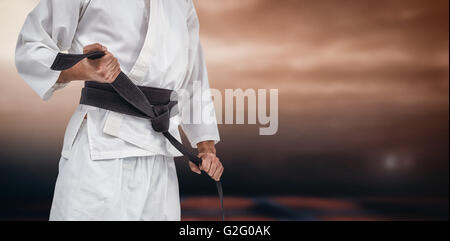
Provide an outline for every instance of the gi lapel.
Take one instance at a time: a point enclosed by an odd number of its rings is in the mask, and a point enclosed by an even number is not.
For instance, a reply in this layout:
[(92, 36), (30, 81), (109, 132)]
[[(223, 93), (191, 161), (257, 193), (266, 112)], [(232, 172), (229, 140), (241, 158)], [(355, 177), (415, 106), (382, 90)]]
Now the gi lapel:
[[(152, 33), (155, 11), (158, 6), (157, 0), (146, 0), (146, 6), (149, 10), (149, 17), (147, 31), (143, 46), (135, 63), (128, 76), (134, 84), (139, 85), (144, 79), (146, 75), (149, 70), (151, 53), (151, 43)], [(108, 111), (107, 117), (104, 125), (103, 132), (115, 136), (120, 136), (120, 127), (124, 118), (123, 114)]]
[(153, 26), (155, 14), (159, 4), (157, 0), (146, 0), (146, 7), (149, 8), (149, 18), (148, 27), (145, 40), (143, 46), (137, 59), (132, 69), (128, 75), (131, 80), (136, 84), (141, 83), (146, 75), (149, 69), (150, 63), (150, 57), (152, 41), (151, 40), (152, 36)]

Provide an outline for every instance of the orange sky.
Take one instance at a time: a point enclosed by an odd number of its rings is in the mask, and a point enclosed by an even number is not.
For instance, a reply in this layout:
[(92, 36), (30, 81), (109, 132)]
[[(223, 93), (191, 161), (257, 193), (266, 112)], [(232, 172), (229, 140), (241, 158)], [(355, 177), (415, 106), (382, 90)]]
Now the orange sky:
[[(422, 164), (432, 171), (448, 166), (449, 55), (448, 40), (448, 0), (442, 0), (286, 0), (280, 1), (258, 0), (196, 0), (201, 23), (201, 35), (206, 54), (212, 87), (220, 88), (277, 88), (280, 92), (280, 126), (278, 135), (270, 137), (259, 137), (257, 127), (241, 126), (221, 126), (222, 142), (218, 149), (231, 165), (243, 162), (250, 167), (257, 165), (263, 169), (268, 167), (271, 159), (287, 165), (291, 163), (295, 168), (308, 166), (310, 162), (300, 164), (302, 156), (323, 157), (325, 161), (337, 159), (356, 168), (368, 168), (384, 170), (390, 166), (390, 160), (410, 174), (419, 172)], [(4, 151), (20, 149), (26, 144), (45, 149), (59, 148), (65, 126), (78, 101), (80, 84), (75, 84), (56, 94), (49, 103), (43, 103), (16, 74), (13, 63), (13, 50), (18, 32), (26, 14), (37, 1), (33, 0), (0, 1), (0, 16), (3, 32), (0, 42), (4, 47), (0, 52), (0, 117), (0, 128)], [(341, 159), (352, 155), (365, 164), (361, 166)], [(272, 146), (269, 159), (267, 153), (258, 151), (261, 146)], [(241, 155), (245, 160), (233, 158), (231, 153)], [(431, 156), (434, 161), (424, 164)], [(46, 134), (44, 141), (41, 132)]]

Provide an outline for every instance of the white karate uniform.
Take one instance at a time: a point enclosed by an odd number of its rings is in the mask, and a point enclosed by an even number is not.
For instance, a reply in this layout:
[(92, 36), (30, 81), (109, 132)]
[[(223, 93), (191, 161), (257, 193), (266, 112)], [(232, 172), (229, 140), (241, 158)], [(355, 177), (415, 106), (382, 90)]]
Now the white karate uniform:
[(87, 124), (84, 120), (73, 145), (73, 153), (69, 159), (61, 157), (58, 177), (49, 220), (56, 221), (83, 220), (87, 221), (130, 220), (168, 220), (175, 221), (180, 220), (180, 205), (177, 176), (173, 158), (160, 155), (139, 157), (134, 157), (99, 160), (91, 160), (89, 153)]
[[(66, 86), (56, 82), (61, 72), (50, 70), (51, 66), (58, 52), (82, 53), (83, 47), (95, 43), (103, 44), (119, 61), (122, 70), (137, 85), (177, 90), (184, 89), (189, 92), (189, 100), (179, 100), (180, 113), (192, 113), (190, 104), (204, 107), (213, 105), (211, 98), (193, 98), (200, 88), (193, 89), (194, 82), (198, 80), (203, 90), (210, 89), (205, 62), (199, 38), (198, 18), (192, 0), (41, 0), (35, 9), (29, 14), (19, 35), (16, 51), (16, 64), (19, 75), (45, 100), (50, 99), (53, 92)], [(56, 220), (141, 220), (179, 220), (179, 196), (175, 170), (173, 166), (173, 157), (182, 155), (160, 134), (154, 131), (148, 120), (80, 104), (66, 127), (59, 174), (50, 218)], [(194, 148), (201, 141), (212, 140), (216, 142), (220, 140), (216, 123), (186, 123), (184, 115), (171, 118), (170, 133), (180, 140), (178, 126), (180, 125)], [(215, 118), (214, 109), (209, 115)]]

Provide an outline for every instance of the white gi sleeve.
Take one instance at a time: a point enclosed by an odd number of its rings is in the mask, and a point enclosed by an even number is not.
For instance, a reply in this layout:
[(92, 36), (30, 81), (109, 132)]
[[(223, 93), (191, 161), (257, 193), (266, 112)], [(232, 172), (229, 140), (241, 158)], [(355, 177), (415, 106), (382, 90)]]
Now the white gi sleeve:
[[(188, 26), (190, 42), (189, 47), (189, 59), (188, 70), (184, 86), (188, 93), (189, 93), (190, 101), (185, 103), (180, 107), (182, 115), (181, 127), (189, 140), (193, 148), (196, 148), (198, 143), (205, 141), (215, 141), (216, 144), (220, 140), (214, 106), (209, 88), (209, 83), (207, 70), (202, 48), (199, 38), (199, 20), (192, 0), (188, 0), (188, 13), (187, 26)], [(191, 113), (192, 118), (184, 116), (184, 113)], [(203, 118), (197, 115), (200, 111)], [(201, 105), (202, 109), (198, 109)], [(188, 108), (192, 108), (189, 110), (185, 110)], [(197, 107), (197, 111), (193, 110)]]
[(16, 67), (19, 74), (26, 82), (43, 100), (47, 101), (52, 95), (54, 91), (66, 85), (56, 83), (61, 71), (52, 71), (50, 68), (58, 52), (64, 51), (70, 49), (75, 34), (82, 10), (87, 1), (83, 0), (41, 0), (38, 4), (27, 17), (19, 35), (16, 48), (15, 57)]

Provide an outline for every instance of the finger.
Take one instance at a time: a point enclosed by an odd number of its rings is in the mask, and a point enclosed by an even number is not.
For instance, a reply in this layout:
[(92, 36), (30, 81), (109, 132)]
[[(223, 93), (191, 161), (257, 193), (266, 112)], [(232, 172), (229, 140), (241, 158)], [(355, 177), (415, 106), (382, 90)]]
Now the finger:
[(113, 59), (112, 63), (109, 64), (106, 68), (107, 75), (106, 78), (108, 80), (114, 80), (120, 72), (120, 67), (117, 60), (115, 59)]
[(111, 77), (114, 66), (114, 63), (115, 59), (111, 54), (107, 54), (101, 59), (99, 59), (101, 68), (105, 75), (105, 78), (110, 77)]
[(200, 169), (206, 172), (207, 173), (209, 173), (209, 171), (211, 167), (211, 158), (209, 157), (203, 157), (202, 160), (202, 164), (200, 165)]
[(103, 51), (103, 52), (107, 51), (107, 48), (104, 46), (98, 43), (93, 43), (95, 44), (88, 45), (83, 48), (83, 53), (85, 54), (90, 52), (99, 51)]
[(214, 176), (214, 174), (216, 171), (218, 167), (218, 166), (217, 162), (213, 161), (211, 165), (211, 167), (208, 173), (209, 176), (212, 177)]
[(214, 158), (216, 157), (215, 154), (209, 153), (201, 153), (197, 155), (199, 156), (198, 157), (202, 159), (205, 158)]
[(198, 174), (201, 174), (201, 171), (197, 165), (191, 162), (189, 162), (189, 166), (191, 170), (192, 171)]
[(198, 156), (200, 158), (202, 158), (206, 156), (208, 154), (206, 153), (199, 153)]
[(105, 56), (101, 59), (100, 60), (105, 67), (107, 67), (114, 62), (115, 58), (110, 52), (106, 51), (105, 54)]
[(104, 83), (112, 83), (113, 73), (111, 71), (107, 71), (106, 74), (105, 78), (104, 79)]
[(121, 72), (120, 66), (117, 66), (114, 74), (112, 78), (112, 81), (111, 82), (115, 81)]
[(224, 169), (222, 165), (220, 165), (220, 167), (216, 171), (213, 177), (214, 180), (219, 181), (220, 181), (220, 179), (223, 173)]
[(101, 68), (105, 70), (107, 70), (107, 66), (114, 60), (114, 58), (111, 53), (110, 53), (106, 51), (104, 56), (102, 58), (94, 59), (88, 59), (89, 63), (90, 62), (99, 68)]
[(118, 60), (116, 58), (112, 57), (110, 58), (112, 59), (108, 59), (108, 62), (105, 62), (105, 65), (107, 70), (111, 70), (111, 71), (115, 69), (119, 64)]

